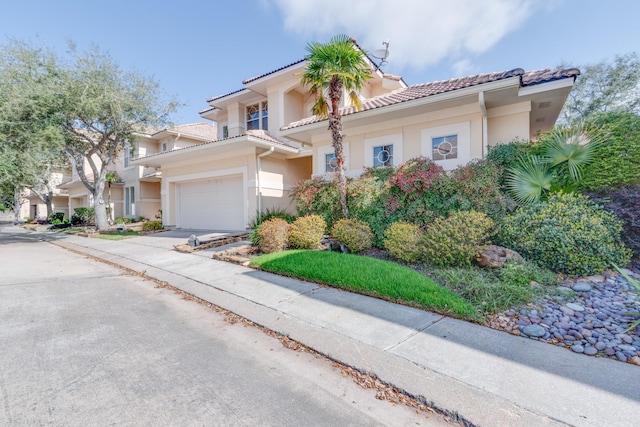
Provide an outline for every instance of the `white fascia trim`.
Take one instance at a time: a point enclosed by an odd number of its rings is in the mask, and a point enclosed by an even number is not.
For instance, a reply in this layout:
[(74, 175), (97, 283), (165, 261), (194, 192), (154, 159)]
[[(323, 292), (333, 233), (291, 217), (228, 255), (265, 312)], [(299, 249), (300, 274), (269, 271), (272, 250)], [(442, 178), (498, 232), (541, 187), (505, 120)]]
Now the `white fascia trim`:
[(228, 95), (224, 95), (219, 97), (214, 97), (207, 101), (208, 104), (212, 107), (217, 109), (221, 109), (220, 108), (215, 106), (212, 102), (218, 102), (222, 100), (226, 101), (245, 94), (254, 92), (250, 90), (245, 88), (237, 92), (232, 93)]
[(255, 79), (245, 84), (246, 89), (251, 87), (263, 82), (267, 79), (274, 78), (283, 75), (290, 74), (294, 69), (298, 68), (302, 68), (306, 67), (307, 61), (303, 61), (291, 65), (273, 73), (270, 73), (261, 77)]
[[(352, 120), (372, 117), (413, 107), (431, 104), (463, 97), (479, 93), (480, 92), (486, 92), (515, 86), (520, 87), (520, 77), (512, 77), (507, 79), (494, 82), (486, 83), (467, 88), (459, 89), (444, 93), (411, 100), (388, 106), (379, 107), (371, 110), (364, 111), (342, 116), (343, 123), (347, 123)], [(307, 131), (322, 127), (326, 127), (326, 120), (321, 121), (289, 129), (280, 131), (281, 136), (285, 136), (302, 131)]]
[(543, 92), (555, 90), (573, 86), (574, 84), (573, 78), (565, 78), (560, 80), (528, 86), (520, 88), (518, 92), (518, 96), (524, 96), (531, 95)]

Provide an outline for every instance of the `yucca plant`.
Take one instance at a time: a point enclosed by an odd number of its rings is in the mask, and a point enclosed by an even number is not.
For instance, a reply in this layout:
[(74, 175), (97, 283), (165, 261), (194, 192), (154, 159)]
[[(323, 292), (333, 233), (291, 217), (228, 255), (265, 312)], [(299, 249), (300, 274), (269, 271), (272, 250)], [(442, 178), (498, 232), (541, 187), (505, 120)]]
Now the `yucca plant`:
[(589, 130), (584, 123), (571, 128), (561, 127), (555, 128), (542, 142), (543, 156), (529, 156), (519, 159), (518, 163), (507, 171), (506, 186), (516, 200), (522, 205), (544, 200), (550, 192), (570, 193), (574, 191), (580, 184), (585, 166), (592, 162), (594, 157), (594, 150), (602, 139), (589, 136)]

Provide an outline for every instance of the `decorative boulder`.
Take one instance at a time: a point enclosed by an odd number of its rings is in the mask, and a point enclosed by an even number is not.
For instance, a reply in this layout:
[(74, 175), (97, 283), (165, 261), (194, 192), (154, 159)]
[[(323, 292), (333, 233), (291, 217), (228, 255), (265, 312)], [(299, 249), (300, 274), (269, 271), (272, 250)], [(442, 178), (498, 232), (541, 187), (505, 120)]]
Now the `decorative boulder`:
[(481, 267), (492, 268), (502, 268), (507, 260), (523, 260), (522, 256), (516, 252), (507, 248), (495, 245), (489, 245), (483, 252), (476, 256), (476, 261)]

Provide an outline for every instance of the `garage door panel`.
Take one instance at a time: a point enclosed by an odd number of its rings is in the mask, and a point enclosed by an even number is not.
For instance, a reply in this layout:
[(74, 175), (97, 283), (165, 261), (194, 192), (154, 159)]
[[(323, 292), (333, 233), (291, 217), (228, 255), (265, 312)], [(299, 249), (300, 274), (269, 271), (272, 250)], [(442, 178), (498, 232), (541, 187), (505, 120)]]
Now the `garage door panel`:
[(244, 218), (243, 187), (242, 176), (231, 176), (179, 184), (179, 205), (180, 219), (179, 223), (181, 228), (224, 230), (241, 230), (245, 229)]

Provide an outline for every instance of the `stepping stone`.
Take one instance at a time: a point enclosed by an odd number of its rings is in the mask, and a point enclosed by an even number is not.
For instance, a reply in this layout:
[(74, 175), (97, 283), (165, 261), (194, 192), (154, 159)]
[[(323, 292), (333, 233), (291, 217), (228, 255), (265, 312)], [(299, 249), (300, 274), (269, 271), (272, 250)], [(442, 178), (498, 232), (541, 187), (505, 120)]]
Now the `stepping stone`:
[(524, 326), (521, 331), (528, 336), (536, 338), (537, 337), (542, 337), (546, 332), (545, 328), (536, 324), (532, 324), (530, 325)]

